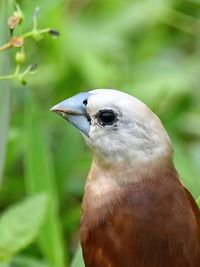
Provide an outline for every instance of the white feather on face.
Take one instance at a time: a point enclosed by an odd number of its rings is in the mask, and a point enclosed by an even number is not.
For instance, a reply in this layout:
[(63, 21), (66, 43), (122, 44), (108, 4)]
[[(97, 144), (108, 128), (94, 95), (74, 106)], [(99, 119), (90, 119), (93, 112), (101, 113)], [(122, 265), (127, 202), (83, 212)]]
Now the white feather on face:
[[(94, 153), (94, 157), (110, 164), (122, 162), (127, 162), (134, 165), (140, 162), (145, 162), (157, 158), (171, 156), (172, 151), (171, 147), (171, 143), (166, 131), (158, 117), (143, 103), (139, 100), (127, 94), (116, 90), (106, 89), (98, 89), (88, 92), (92, 93), (88, 100), (86, 108), (88, 114), (91, 120), (91, 124), (90, 128), (89, 137), (84, 136), (87, 143)], [(114, 121), (108, 125), (104, 125), (99, 121), (98, 114), (105, 110), (113, 111), (116, 117)]]

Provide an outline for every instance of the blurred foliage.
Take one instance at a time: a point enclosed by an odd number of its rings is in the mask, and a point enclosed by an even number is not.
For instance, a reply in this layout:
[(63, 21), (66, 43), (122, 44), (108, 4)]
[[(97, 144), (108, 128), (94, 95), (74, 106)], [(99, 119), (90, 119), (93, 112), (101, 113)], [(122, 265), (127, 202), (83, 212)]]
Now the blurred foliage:
[[(43, 194), (38, 196), (30, 197), (23, 202), (18, 204), (13, 205), (13, 207), (5, 211), (2, 215), (0, 219), (0, 261), (10, 261), (15, 254), (21, 250), (29, 245), (38, 233), (38, 231), (42, 224), (45, 216), (47, 204), (47, 196)], [(31, 217), (26, 215), (31, 211)]]
[[(26, 88), (16, 82), (11, 85), (7, 82), (0, 82), (0, 171), (4, 167), (3, 177), (0, 181), (1, 186), (0, 197), (0, 211), (5, 210), (10, 204), (18, 202), (26, 195), (32, 195), (45, 191), (49, 196), (49, 207), (45, 224), (47, 228), (39, 234), (34, 243), (22, 250), (18, 256), (12, 260), (19, 266), (53, 266), (57, 267), (68, 266), (66, 262), (70, 262), (78, 245), (79, 235), (78, 235), (80, 207), (85, 178), (91, 161), (91, 156), (78, 131), (48, 111), (52, 105), (76, 93), (96, 88), (117, 88), (137, 97), (150, 106), (163, 122), (173, 142), (175, 164), (180, 176), (187, 188), (191, 191), (195, 198), (200, 195), (200, 72), (199, 64), (200, 60), (200, 2), (196, 0), (75, 0), (68, 1), (60, 0), (27, 1), (19, 1), (25, 17), (24, 31), (29, 29), (36, 3), (40, 6), (41, 14), (38, 20), (41, 28), (52, 27), (57, 28), (62, 35), (57, 39), (45, 38), (38, 44), (27, 41), (27, 61), (37, 63), (39, 67), (36, 73), (29, 78), (29, 82)], [(12, 74), (14, 66), (9, 66), (9, 55), (6, 51), (0, 54), (0, 70), (10, 69)], [(0, 45), (4, 43), (6, 36), (5, 26), (2, 21), (0, 25)], [(0, 20), (7, 15), (0, 2), (1, 14)], [(80, 267), (79, 258), (74, 258), (73, 267)], [(58, 251), (52, 252), (54, 241)], [(9, 131), (6, 129), (9, 121)], [(12, 98), (10, 103), (10, 90)], [(14, 57), (13, 51), (10, 58)], [(7, 146), (5, 151), (6, 139)]]

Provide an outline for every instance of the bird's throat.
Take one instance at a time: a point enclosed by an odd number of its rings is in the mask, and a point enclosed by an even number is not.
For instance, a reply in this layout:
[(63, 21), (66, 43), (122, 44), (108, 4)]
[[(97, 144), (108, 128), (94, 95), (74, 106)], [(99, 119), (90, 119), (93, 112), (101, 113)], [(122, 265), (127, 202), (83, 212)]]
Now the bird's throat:
[(119, 166), (115, 168), (103, 168), (99, 166), (94, 162), (93, 163), (91, 169), (87, 178), (85, 188), (85, 192), (82, 205), (82, 214), (89, 220), (91, 224), (95, 224), (107, 216), (114, 214), (115, 210), (121, 205), (131, 191), (134, 193), (135, 190), (143, 192), (144, 187), (146, 191), (147, 184), (155, 187), (155, 192), (158, 184), (160, 186), (165, 183), (172, 179), (179, 181), (175, 170), (172, 164), (170, 163), (158, 166), (153, 164), (149, 166), (143, 166), (143, 168), (130, 168), (127, 166)]

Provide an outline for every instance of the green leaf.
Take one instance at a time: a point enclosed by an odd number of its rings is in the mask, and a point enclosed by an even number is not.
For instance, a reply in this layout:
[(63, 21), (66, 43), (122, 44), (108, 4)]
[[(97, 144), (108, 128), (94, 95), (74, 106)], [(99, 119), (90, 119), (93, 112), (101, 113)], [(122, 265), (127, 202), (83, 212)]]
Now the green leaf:
[[(56, 181), (54, 173), (53, 162), (51, 157), (51, 153), (48, 142), (48, 138), (45, 134), (42, 124), (45, 120), (43, 117), (44, 112), (41, 112), (35, 102), (34, 95), (29, 93), (28, 96), (25, 114), (25, 166), (26, 174), (25, 172), (26, 188), (28, 193), (33, 194), (46, 191), (49, 197), (49, 204), (45, 220), (45, 225), (41, 230), (38, 239), (41, 250), (49, 264), (56, 267), (66, 267), (65, 258), (67, 254), (67, 249), (64, 249), (64, 246), (62, 238), (63, 235), (59, 215), (59, 209), (58, 196), (56, 188)], [(46, 112), (50, 113), (47, 108)]]
[(0, 260), (7, 260), (11, 258), (15, 254), (21, 250), (29, 245), (34, 239), (36, 237), (44, 219), (45, 214), (47, 206), (47, 197), (44, 193), (36, 196), (30, 197), (20, 203), (14, 205), (4, 212), (0, 219)]
[(81, 246), (78, 247), (80, 248), (78, 248), (76, 253), (72, 262), (71, 267), (85, 267), (85, 265), (83, 259)]
[[(50, 266), (40, 260), (35, 259), (31, 257), (23, 256), (17, 256), (12, 259), (11, 266), (20, 267), (48, 267)], [(1, 267), (1, 264), (0, 266)]]

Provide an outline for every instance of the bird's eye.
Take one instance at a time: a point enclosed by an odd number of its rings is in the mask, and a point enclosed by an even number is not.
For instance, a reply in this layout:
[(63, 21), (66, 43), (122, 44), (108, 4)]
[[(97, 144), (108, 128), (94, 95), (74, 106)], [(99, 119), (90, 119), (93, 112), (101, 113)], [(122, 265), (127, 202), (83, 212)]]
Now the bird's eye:
[(98, 115), (97, 113), (97, 118), (100, 124), (104, 126), (105, 125), (111, 125), (116, 121), (117, 117), (117, 116), (114, 111), (110, 110), (101, 110), (103, 111), (99, 111)]
[(83, 102), (83, 103), (86, 107), (87, 103), (87, 99), (86, 98)]

